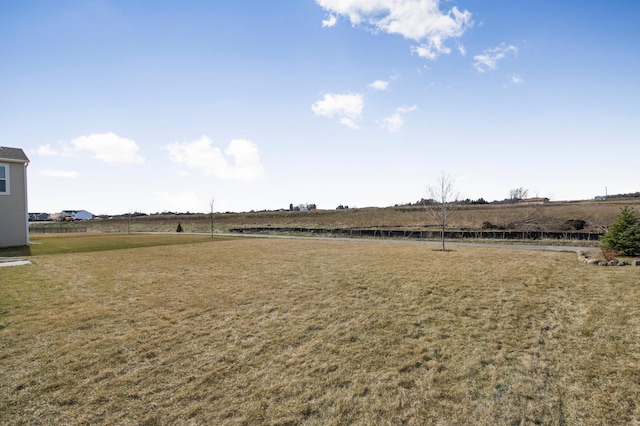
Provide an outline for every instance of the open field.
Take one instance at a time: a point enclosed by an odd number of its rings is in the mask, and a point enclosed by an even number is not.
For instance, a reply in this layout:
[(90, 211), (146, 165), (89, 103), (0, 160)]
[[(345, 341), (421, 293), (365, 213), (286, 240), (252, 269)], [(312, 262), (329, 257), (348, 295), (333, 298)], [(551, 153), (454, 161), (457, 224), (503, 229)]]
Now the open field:
[[(92, 252), (74, 246), (96, 247), (95, 234), (39, 238), (43, 252), (30, 258), (34, 265), (0, 268), (0, 423), (5, 424), (384, 424), (594, 424), (637, 424), (640, 420), (640, 321), (638, 309), (640, 268), (592, 267), (578, 262), (574, 253), (540, 252), (461, 248), (445, 253), (421, 244), (321, 240), (213, 239), (176, 243), (176, 235), (155, 238), (172, 238), (171, 245), (124, 248)], [(56, 255), (58, 246), (71, 247)]]
[[(465, 205), (451, 216), (451, 227), (455, 229), (481, 229), (485, 221), (504, 229), (525, 230), (563, 231), (567, 229), (567, 221), (581, 220), (585, 222), (585, 231), (600, 232), (614, 221), (622, 206), (628, 205), (634, 207), (637, 214), (640, 214), (640, 198), (622, 200), (565, 202), (556, 202), (545, 205), (496, 204), (488, 205)], [(405, 207), (365, 208), (342, 210), (315, 210), (307, 212), (272, 211), (249, 213), (215, 213), (214, 220), (216, 232), (227, 232), (230, 228), (264, 226), (275, 227), (344, 228), (395, 229), (421, 230), (433, 227), (422, 206)], [(76, 226), (87, 227), (89, 231), (110, 232), (126, 232), (130, 230), (134, 232), (174, 232), (179, 222), (186, 232), (210, 232), (211, 227), (210, 216), (206, 214), (193, 214), (191, 215), (158, 215), (102, 220), (95, 220), (74, 224), (64, 224), (70, 227)], [(57, 224), (33, 224), (33, 226), (60, 226)]]

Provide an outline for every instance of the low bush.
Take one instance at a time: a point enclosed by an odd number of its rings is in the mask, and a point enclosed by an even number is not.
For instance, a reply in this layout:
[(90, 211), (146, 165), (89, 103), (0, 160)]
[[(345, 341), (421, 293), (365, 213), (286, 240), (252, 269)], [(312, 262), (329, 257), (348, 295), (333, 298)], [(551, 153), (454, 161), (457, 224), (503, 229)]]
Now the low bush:
[(571, 219), (565, 221), (562, 227), (562, 230), (582, 230), (586, 228), (587, 222), (583, 220), (579, 219)]
[(622, 208), (615, 222), (609, 228), (601, 240), (601, 248), (605, 251), (614, 251), (623, 256), (636, 256), (640, 255), (640, 220), (635, 216), (633, 208), (626, 206)]

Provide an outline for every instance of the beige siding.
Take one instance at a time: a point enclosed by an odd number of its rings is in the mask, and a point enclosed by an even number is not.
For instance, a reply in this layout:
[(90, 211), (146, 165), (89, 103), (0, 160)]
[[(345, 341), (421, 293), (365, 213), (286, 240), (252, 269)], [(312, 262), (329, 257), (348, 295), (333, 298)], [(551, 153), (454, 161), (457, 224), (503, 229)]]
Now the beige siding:
[(0, 158), (0, 163), (9, 166), (9, 175), (10, 195), (0, 195), (0, 247), (21, 246), (28, 244), (26, 191), (25, 164), (19, 163), (3, 162)]

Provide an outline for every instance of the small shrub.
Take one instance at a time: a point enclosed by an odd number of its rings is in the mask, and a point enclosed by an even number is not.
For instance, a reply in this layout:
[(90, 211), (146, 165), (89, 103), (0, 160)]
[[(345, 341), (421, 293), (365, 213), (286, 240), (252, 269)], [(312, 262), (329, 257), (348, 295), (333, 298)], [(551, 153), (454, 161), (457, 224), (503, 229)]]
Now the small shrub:
[(608, 262), (616, 259), (617, 253), (615, 250), (607, 250), (603, 248), (602, 249), (602, 254), (604, 259)]
[(176, 232), (183, 232), (183, 229), (180, 223), (178, 223), (176, 230)]
[(587, 222), (583, 220), (579, 219), (571, 219), (573, 220), (568, 220), (564, 222), (562, 229), (563, 230), (582, 230), (586, 228)]
[(640, 255), (640, 220), (634, 214), (633, 208), (626, 206), (622, 208), (615, 222), (610, 226), (608, 230), (602, 238), (600, 245), (603, 251), (614, 251), (623, 256), (636, 256)]

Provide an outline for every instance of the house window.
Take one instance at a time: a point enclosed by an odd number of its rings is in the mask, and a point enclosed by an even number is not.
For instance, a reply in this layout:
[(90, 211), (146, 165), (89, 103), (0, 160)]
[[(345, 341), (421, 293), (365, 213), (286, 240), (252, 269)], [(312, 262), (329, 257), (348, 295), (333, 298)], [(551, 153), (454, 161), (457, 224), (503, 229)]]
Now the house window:
[(9, 184), (9, 169), (8, 165), (4, 164), (0, 164), (0, 195), (9, 195), (10, 191), (8, 190), (10, 189)]

